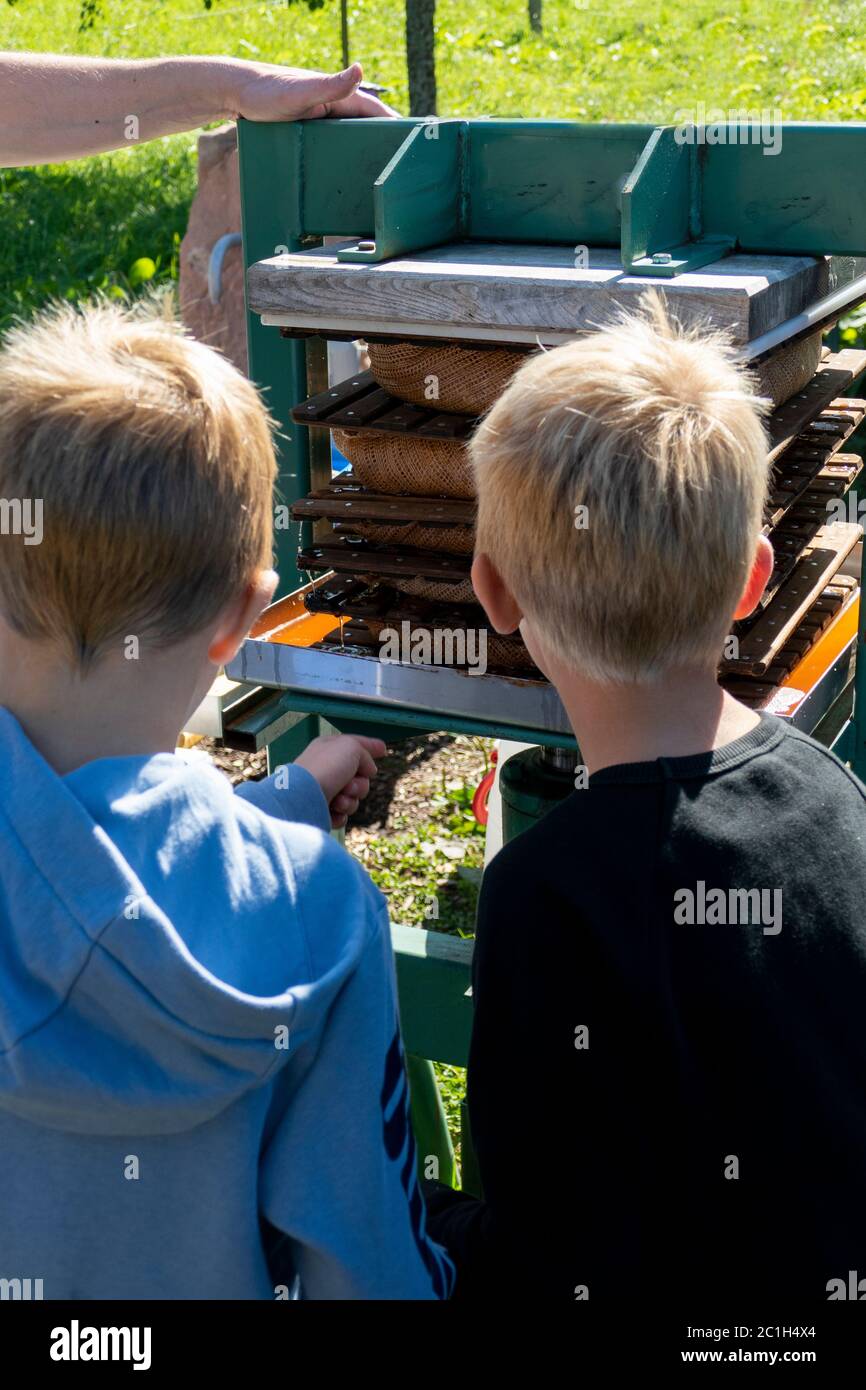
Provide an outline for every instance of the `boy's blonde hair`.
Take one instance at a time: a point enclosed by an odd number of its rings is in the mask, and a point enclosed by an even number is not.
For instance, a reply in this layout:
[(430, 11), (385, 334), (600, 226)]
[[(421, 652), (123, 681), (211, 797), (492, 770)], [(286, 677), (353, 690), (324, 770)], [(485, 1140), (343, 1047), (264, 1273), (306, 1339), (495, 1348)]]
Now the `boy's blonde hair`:
[(132, 308), (101, 302), (84, 307), (54, 306), (7, 334), (0, 350), (0, 496), (42, 502), (43, 534), (40, 544), (25, 544), (18, 535), (0, 535), (0, 601), (6, 621), (27, 638), (56, 642), (82, 670), (130, 634), (155, 647), (167, 646), (202, 629), (270, 561), (272, 546), (272, 490), (276, 468), (270, 421), (253, 386), (221, 355), (186, 336), (164, 300)]
[(725, 338), (708, 332), (684, 332), (668, 318), (659, 296), (651, 294), (642, 313), (528, 360), (482, 423), (470, 444), (478, 492), (477, 554), (486, 551), (550, 654), (569, 668), (600, 682), (647, 682), (672, 667), (717, 661), (748, 577), (762, 523), (768, 476), (766, 436), (760, 418), (766, 403), (754, 397), (749, 378), (735, 366)]

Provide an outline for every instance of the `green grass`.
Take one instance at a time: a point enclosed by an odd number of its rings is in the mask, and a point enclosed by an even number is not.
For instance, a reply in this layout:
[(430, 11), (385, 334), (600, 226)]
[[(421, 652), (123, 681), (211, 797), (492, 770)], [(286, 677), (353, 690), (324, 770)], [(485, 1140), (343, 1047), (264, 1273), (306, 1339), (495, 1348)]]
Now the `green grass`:
[[(414, 825), (368, 840), (358, 857), (388, 900), (390, 918), (394, 921), (464, 937), (472, 935), (484, 853), (485, 831), (474, 818), (471, 808), (474, 786), (444, 779), (429, 799), (429, 818), (423, 825)], [(458, 1162), (460, 1158), (460, 1107), (466, 1093), (465, 1068), (435, 1063), (436, 1076)], [(485, 739), (480, 743), (488, 756), (493, 743)]]
[[(866, 119), (866, 0), (722, 0), (669, 0), (656, 6), (614, 0), (606, 7), (584, 0), (544, 0), (545, 34), (529, 33), (526, 0), (438, 0), (437, 57), (440, 114), (576, 118), (590, 120), (672, 120), (678, 111), (701, 101), (713, 106), (779, 107), (785, 119)], [(144, 257), (155, 262), (155, 280), (171, 279), (194, 185), (195, 139), (187, 134), (67, 167), (0, 173), (0, 328), (16, 313), (29, 313), (52, 294), (76, 298), (97, 288), (129, 292), (130, 268)], [(79, 30), (79, 0), (0, 0), (0, 48), (119, 57), (145, 57), (171, 53), (214, 53), (330, 69), (340, 65), (338, 6), (331, 0), (316, 10), (278, 0), (214, 0), (208, 11), (200, 0), (103, 0), (91, 29)], [(357, 0), (350, 8), (350, 53), (364, 62), (367, 76), (386, 84), (391, 105), (407, 110), (402, 0)]]
[(443, 1064), (434, 1063), (434, 1069), (448, 1127), (458, 1164), (461, 1160), (461, 1104), (466, 1095), (466, 1069)]
[[(866, 7), (861, 0), (725, 0), (667, 0), (653, 7), (630, 0), (613, 0), (605, 7), (592, 0), (544, 0), (545, 31), (540, 37), (529, 32), (526, 0), (437, 0), (438, 70), (442, 113), (585, 117), (589, 119), (669, 119), (676, 108), (699, 99), (724, 106), (744, 101), (781, 107), (786, 118), (849, 119), (866, 117), (866, 67), (862, 38)], [(1, 1), (0, 40), (5, 48), (42, 48), (115, 57), (160, 55), (169, 51), (223, 53), (312, 67), (339, 66), (339, 11), (333, 0), (312, 11), (302, 0), (288, 6), (284, 0), (214, 0), (209, 11), (197, 0), (101, 0), (102, 12), (90, 30), (78, 31), (79, 0), (19, 0), (11, 7)], [(365, 62), (368, 75), (390, 86), (393, 105), (407, 109), (402, 0), (358, 0), (350, 6), (350, 55)]]
[(474, 787), (443, 782), (439, 791), (430, 798), (428, 819), (421, 825), (414, 821), (402, 828), (399, 822), (393, 832), (367, 840), (358, 856), (388, 901), (391, 920), (464, 937), (472, 933), (484, 852), (484, 830), (472, 815), (471, 804)]
[(98, 291), (110, 294), (134, 294), (138, 274), (151, 268), (136, 263), (152, 261), (151, 283), (176, 279), (178, 251), (194, 189), (193, 140), (186, 136), (105, 157), (41, 170), (0, 170), (0, 328), (14, 315), (30, 313), (49, 297), (76, 300)]

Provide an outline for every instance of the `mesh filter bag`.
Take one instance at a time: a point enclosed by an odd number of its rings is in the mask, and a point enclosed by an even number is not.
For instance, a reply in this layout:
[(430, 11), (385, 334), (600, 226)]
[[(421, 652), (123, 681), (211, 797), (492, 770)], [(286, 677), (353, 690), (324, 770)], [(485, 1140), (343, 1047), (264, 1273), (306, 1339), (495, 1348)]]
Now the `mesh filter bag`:
[(390, 545), (408, 546), (418, 549), (456, 555), (471, 555), (473, 550), (474, 532), (472, 526), (447, 526), (418, 523), (389, 524), (371, 521), (353, 521), (348, 528), (354, 533), (372, 542)]
[(476, 602), (476, 600), (471, 581), (468, 577), (464, 580), (448, 581), (418, 577), (410, 579), (398, 579), (393, 582), (401, 592), (438, 602), (459, 604)]
[(485, 412), (506, 388), (514, 374), (527, 357), (528, 353), (498, 349), (482, 349), (450, 345), (438, 346), (432, 344), (420, 346), (404, 343), (368, 345), (371, 370), (377, 383), (394, 396), (414, 404), (443, 411), (475, 415)]
[(519, 637), (505, 636), (490, 632), (488, 636), (487, 647), (487, 666), (498, 669), (533, 672), (536, 676), (540, 676), (525, 646)]
[(793, 343), (785, 344), (753, 369), (758, 379), (758, 393), (772, 400), (774, 406), (779, 407), (805, 387), (817, 371), (820, 360), (822, 345), (822, 330)]
[[(389, 577), (387, 582), (398, 591), (433, 602), (462, 604), (477, 602), (470, 579), (460, 580), (440, 580), (423, 577)], [(381, 575), (365, 574), (360, 577), (371, 584), (381, 581)]]
[(455, 440), (428, 440), (406, 435), (333, 429), (333, 439), (336, 446), (352, 464), (355, 478), (371, 491), (394, 494), (472, 498), (475, 494), (466, 444)]
[[(510, 350), (398, 343), (369, 345), (371, 369), (377, 382), (392, 395), (417, 405), (473, 415), (482, 414), (494, 404), (529, 354)], [(820, 330), (808, 338), (783, 346), (756, 368), (761, 394), (770, 398), (776, 406), (783, 404), (806, 385), (818, 368), (823, 335)]]

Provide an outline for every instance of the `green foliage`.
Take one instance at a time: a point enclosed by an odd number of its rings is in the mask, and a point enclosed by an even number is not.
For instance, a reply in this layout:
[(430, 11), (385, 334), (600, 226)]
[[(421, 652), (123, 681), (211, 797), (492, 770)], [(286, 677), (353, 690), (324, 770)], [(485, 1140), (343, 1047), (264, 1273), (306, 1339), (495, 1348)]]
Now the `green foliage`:
[[(443, 773), (439, 789), (430, 797), (430, 821), (367, 841), (359, 858), (388, 899), (391, 920), (464, 937), (473, 934), (484, 852), (484, 829), (477, 823), (471, 809), (474, 786), (462, 782), (449, 783)], [(461, 1104), (466, 1094), (466, 1069), (437, 1063), (434, 1067), (452, 1141), (459, 1161)], [(491, 742), (478, 740), (487, 758)]]
[(0, 169), (0, 329), (16, 315), (29, 315), (50, 297), (75, 301), (97, 292), (126, 299), (148, 287), (177, 280), (179, 251), (194, 185), (194, 138), (179, 138), (88, 160), (36, 170)]
[[(462, 937), (470, 936), (473, 932), (484, 847), (483, 831), (473, 822), (471, 828), (466, 822), (462, 805), (457, 800), (440, 810), (440, 818), (423, 825), (394, 831), (366, 842), (359, 856), (374, 881), (388, 899), (392, 919), (406, 925), (416, 925)], [(459, 830), (453, 828), (456, 819)]]
[(458, 1161), (460, 1161), (460, 1105), (466, 1094), (466, 1069), (444, 1064), (434, 1063), (434, 1068), (450, 1134)]
[(866, 302), (840, 322), (840, 343), (843, 348), (857, 347), (861, 348), (866, 347)]
[(79, 31), (84, 32), (95, 27), (97, 19), (103, 18), (102, 5), (99, 0), (80, 0), (79, 19)]
[[(79, 7), (78, 30), (82, 33), (94, 27), (96, 20), (103, 17), (103, 9), (101, 0), (79, 0)], [(16, 4), (19, 0), (6, 0), (10, 7)], [(205, 0), (206, 7), (210, 7), (210, 0)]]
[[(526, 0), (437, 0), (437, 73), (441, 114), (669, 121), (701, 100), (708, 106), (778, 108), (786, 120), (866, 120), (866, 0), (725, 0), (721, 12), (716, 0), (667, 0), (655, 9), (627, 0), (600, 7), (587, 0), (544, 0), (544, 33), (530, 31)], [(183, 136), (60, 169), (0, 173), (0, 326), (14, 312), (29, 312), (52, 293), (74, 298), (98, 288), (136, 293), (129, 269), (144, 256), (157, 268), (148, 284), (172, 278), (194, 184), (194, 140)], [(341, 67), (339, 6), (312, 0), (211, 0), (148, 0), (9, 0), (0, 7), (0, 49), (77, 53), (113, 57), (145, 57), (175, 53), (215, 53), (328, 70)], [(402, 0), (352, 0), (349, 10), (350, 56), (363, 60), (366, 77), (387, 87), (386, 98), (397, 110), (408, 110)], [(849, 318), (842, 332), (864, 340), (864, 326)]]
[[(743, 102), (780, 107), (786, 119), (863, 119), (866, 114), (866, 56), (862, 38), (866, 16), (865, 0), (725, 0), (721, 13), (715, 0), (669, 0), (654, 9), (632, 0), (597, 6), (589, 0), (544, 0), (544, 33), (535, 35), (529, 27), (526, 0), (438, 0), (436, 14), (438, 77), (442, 114), (561, 116), (600, 119), (670, 119), (678, 108), (699, 101), (725, 107)], [(332, 69), (341, 62), (338, 4), (311, 5), (308, 0), (214, 0), (211, 6), (188, 0), (80, 0), (18, 0), (0, 34), (1, 47), (125, 56), (209, 52)], [(352, 0), (348, 9), (351, 54), (364, 62), (368, 78), (388, 84), (391, 103), (406, 110), (406, 83), (402, 0)], [(78, 28), (83, 8), (89, 7), (94, 23), (82, 31)]]

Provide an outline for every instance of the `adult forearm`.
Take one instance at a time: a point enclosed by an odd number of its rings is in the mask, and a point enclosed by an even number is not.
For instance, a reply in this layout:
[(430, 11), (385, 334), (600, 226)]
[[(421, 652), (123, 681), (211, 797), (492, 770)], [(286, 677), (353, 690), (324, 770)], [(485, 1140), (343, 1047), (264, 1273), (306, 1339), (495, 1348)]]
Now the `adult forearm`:
[(8, 166), (39, 164), (89, 155), (192, 128), (227, 116), (233, 111), (232, 87), (238, 65), (229, 59), (198, 57), (120, 61), (28, 54), (0, 54), (0, 164)]
[(362, 68), (358, 62), (335, 74), (221, 57), (166, 58), (135, 61), (71, 58), (32, 54), (0, 56), (0, 167), (63, 161), (198, 127), (214, 120), (240, 116), (253, 121), (280, 121), (328, 117), (389, 117), (396, 114), (370, 91), (361, 88)]

